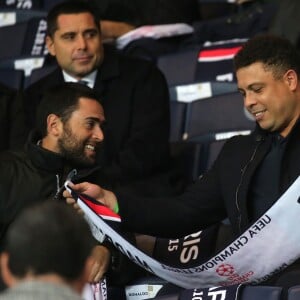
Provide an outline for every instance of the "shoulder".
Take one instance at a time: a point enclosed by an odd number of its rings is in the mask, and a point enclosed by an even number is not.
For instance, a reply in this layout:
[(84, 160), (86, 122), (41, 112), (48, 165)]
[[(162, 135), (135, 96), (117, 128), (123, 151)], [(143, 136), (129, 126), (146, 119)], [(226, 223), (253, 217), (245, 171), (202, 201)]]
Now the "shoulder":
[(27, 165), (29, 161), (29, 157), (23, 149), (21, 150), (10, 150), (2, 151), (0, 154), (0, 167), (1, 171), (0, 172), (5, 175), (10, 170), (14, 172), (16, 172), (19, 167)]
[(51, 87), (60, 82), (63, 80), (62, 74), (60, 69), (58, 68), (55, 69), (55, 70), (44, 76), (39, 79), (27, 87), (24, 92), (25, 95), (28, 94), (40, 93)]
[(117, 51), (110, 48), (105, 48), (105, 53), (103, 65), (105, 69), (106, 65), (119, 68), (120, 74), (124, 73), (132, 75), (140, 76), (144, 74), (154, 73), (158, 76), (162, 75), (161, 71), (157, 67), (154, 62), (149, 61), (145, 59), (137, 58), (122, 54), (122, 52)]

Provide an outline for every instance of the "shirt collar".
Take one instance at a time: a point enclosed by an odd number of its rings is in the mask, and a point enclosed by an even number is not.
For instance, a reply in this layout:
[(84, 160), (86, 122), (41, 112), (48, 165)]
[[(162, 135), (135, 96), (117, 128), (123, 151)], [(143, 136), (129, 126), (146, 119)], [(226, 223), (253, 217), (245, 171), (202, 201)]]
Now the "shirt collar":
[[(95, 87), (94, 86), (97, 73), (97, 70), (96, 70), (81, 78), (80, 80), (82, 80), (86, 81), (88, 86), (91, 88)], [(63, 69), (62, 71), (65, 82), (78, 82), (78, 79), (75, 78), (66, 73)]]

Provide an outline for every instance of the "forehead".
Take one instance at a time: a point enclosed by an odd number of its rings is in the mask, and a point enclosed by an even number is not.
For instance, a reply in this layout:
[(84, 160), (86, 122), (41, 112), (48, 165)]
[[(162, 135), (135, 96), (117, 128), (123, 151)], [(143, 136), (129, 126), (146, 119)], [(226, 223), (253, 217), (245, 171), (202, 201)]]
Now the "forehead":
[(237, 70), (236, 75), (238, 83), (238, 85), (248, 85), (254, 82), (263, 82), (268, 81), (275, 80), (273, 74), (272, 70), (265, 67), (263, 63), (259, 62), (257, 62), (245, 67), (243, 67)]
[(103, 121), (104, 119), (104, 111), (102, 106), (96, 99), (81, 97), (79, 100), (79, 104), (78, 109), (73, 112), (73, 115), (76, 116), (80, 116), (84, 118), (91, 117), (95, 117), (100, 119), (100, 121)]
[(78, 29), (83, 28), (83, 29), (90, 28), (97, 28), (93, 16), (88, 12), (82, 12), (84, 13), (68, 14), (62, 14), (58, 16), (57, 21), (57, 30), (62, 31), (78, 31)]

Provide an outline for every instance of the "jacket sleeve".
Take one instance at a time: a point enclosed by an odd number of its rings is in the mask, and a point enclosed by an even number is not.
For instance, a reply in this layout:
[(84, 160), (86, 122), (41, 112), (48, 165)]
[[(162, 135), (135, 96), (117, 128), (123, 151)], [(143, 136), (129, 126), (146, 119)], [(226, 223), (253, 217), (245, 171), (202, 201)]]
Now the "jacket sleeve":
[(119, 204), (120, 213), (122, 220), (122, 224), (127, 230), (161, 237), (176, 238), (204, 229), (211, 225), (223, 220), (226, 216), (226, 211), (219, 182), (218, 173), (218, 166), (216, 163), (212, 169), (196, 182), (186, 189), (182, 194), (175, 197), (160, 197), (150, 198), (136, 197), (123, 190), (116, 193)]

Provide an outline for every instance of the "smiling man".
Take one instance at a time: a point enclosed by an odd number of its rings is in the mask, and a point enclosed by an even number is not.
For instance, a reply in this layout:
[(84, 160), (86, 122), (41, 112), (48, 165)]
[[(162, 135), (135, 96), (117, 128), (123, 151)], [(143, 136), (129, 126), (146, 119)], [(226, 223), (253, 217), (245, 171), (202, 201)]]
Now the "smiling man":
[[(96, 93), (88, 87), (77, 83), (63, 83), (46, 92), (38, 109), (37, 116), (37, 128), (30, 136), (24, 149), (17, 151), (8, 151), (1, 153), (0, 161), (0, 251), (1, 251), (4, 238), (8, 227), (25, 207), (45, 199), (53, 198), (59, 201), (64, 188), (64, 182), (72, 173), (72, 181), (90, 180), (95, 182), (97, 176), (96, 153), (103, 140), (103, 132), (101, 127), (105, 121), (104, 111)], [(91, 281), (99, 281), (107, 267), (110, 255), (105, 247), (97, 245), (93, 252), (96, 262), (89, 279)]]
[[(201, 230), (228, 217), (232, 226), (234, 238), (237, 238), (269, 210), (280, 209), (274, 219), (283, 218), (287, 227), (288, 238), (277, 241), (280, 235), (272, 236), (281, 231), (283, 226), (278, 226), (278, 232), (271, 232), (271, 242), (263, 237), (262, 244), (254, 247), (263, 247), (263, 241), (268, 249), (277, 243), (282, 246), (283, 251), (274, 251), (267, 255), (262, 251), (263, 258), (269, 265), (274, 262), (273, 271), (265, 276), (259, 272), (255, 276), (261, 276), (262, 284), (287, 287), (299, 284), (300, 272), (300, 251), (294, 240), (293, 235), (299, 236), (299, 232), (294, 228), (299, 218), (290, 218), (288, 212), (299, 208), (299, 187), (295, 194), (294, 207), (280, 198), (300, 176), (300, 121), (300, 53), (287, 39), (270, 35), (261, 35), (250, 39), (235, 56), (234, 61), (239, 90), (244, 98), (244, 105), (256, 119), (257, 125), (253, 133), (247, 136), (236, 136), (227, 141), (211, 169), (183, 193), (177, 197), (146, 198), (136, 197), (124, 192), (113, 192), (88, 183), (83, 183), (73, 186), (75, 190), (88, 194), (112, 208), (118, 207), (124, 229), (152, 235), (176, 238)], [(248, 260), (246, 256), (243, 263), (251, 270), (256, 268), (255, 264), (247, 265)], [(287, 259), (286, 255), (287, 250), (295, 251)], [(277, 260), (286, 261), (282, 266), (276, 265)], [(291, 247), (285, 247), (285, 241), (296, 245)], [(249, 258), (255, 261), (256, 257), (249, 251)], [(69, 204), (75, 201), (68, 197)], [(159, 207), (154, 214), (153, 207)], [(70, 197), (66, 191), (65, 196)]]

